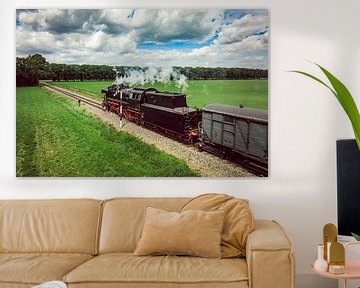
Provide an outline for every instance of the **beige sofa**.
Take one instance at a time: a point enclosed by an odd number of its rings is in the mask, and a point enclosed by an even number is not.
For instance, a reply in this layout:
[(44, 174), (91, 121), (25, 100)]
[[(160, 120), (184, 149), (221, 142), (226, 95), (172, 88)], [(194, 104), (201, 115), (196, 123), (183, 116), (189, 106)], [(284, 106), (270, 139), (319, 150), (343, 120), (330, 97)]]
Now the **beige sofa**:
[(132, 254), (141, 235), (145, 207), (150, 206), (171, 211), (178, 211), (189, 199), (183, 198), (119, 198), (103, 201), (90, 199), (44, 200), (0, 200), (0, 287), (28, 287), (51, 280), (61, 280), (67, 283), (69, 287), (80, 288), (84, 287), (155, 288), (221, 288), (240, 288), (244, 287), (261, 288), (294, 288), (294, 257), (291, 242), (282, 228), (275, 222), (267, 220), (256, 220), (255, 229), (248, 237), (246, 258), (221, 259), (211, 259), (183, 256), (149, 256), (139, 257)]

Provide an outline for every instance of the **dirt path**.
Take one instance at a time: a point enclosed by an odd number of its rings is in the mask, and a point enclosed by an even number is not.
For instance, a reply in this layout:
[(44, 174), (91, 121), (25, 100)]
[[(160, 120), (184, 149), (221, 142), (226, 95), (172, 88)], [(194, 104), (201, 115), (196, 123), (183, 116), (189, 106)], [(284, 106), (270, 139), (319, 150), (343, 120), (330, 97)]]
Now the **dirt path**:
[[(87, 109), (91, 114), (112, 125), (119, 131), (125, 131), (140, 139), (144, 142), (155, 146), (159, 149), (178, 158), (185, 160), (189, 167), (200, 174), (203, 177), (254, 177), (254, 175), (245, 169), (233, 163), (215, 156), (204, 151), (199, 151), (196, 147), (183, 144), (137, 125), (135, 123), (127, 121), (123, 121), (123, 126), (120, 130), (120, 121), (118, 116), (96, 108), (86, 104), (82, 103), (80, 104)], [(60, 95), (64, 95), (62, 93), (56, 92), (46, 87), (48, 89)], [(83, 97), (87, 97), (82, 94), (75, 93)]]

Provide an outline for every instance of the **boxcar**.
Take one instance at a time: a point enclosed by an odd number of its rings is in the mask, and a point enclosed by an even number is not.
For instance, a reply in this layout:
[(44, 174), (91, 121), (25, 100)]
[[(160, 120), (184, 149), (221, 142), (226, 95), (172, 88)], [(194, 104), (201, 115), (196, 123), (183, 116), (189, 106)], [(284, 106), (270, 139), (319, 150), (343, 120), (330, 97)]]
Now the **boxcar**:
[(216, 146), (223, 154), (228, 153), (237, 153), (264, 163), (268, 163), (268, 112), (264, 110), (244, 108), (233, 106), (216, 104), (212, 104), (204, 107), (202, 114), (201, 133), (200, 138), (202, 143)]

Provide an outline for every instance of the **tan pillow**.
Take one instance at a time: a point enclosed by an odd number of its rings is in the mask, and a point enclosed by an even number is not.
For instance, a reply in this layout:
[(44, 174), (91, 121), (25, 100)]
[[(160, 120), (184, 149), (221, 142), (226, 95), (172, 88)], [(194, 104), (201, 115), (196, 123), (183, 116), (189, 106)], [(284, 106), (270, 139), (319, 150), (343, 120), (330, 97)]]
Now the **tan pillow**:
[(175, 212), (170, 212), (150, 207), (146, 208), (145, 220), (141, 238), (138, 243), (133, 255), (141, 256), (148, 255), (188, 255), (212, 258), (221, 258), (221, 252), (220, 244), (225, 212), (223, 211), (197, 211)]
[(181, 211), (196, 210), (202, 210), (213, 211), (222, 210), (226, 213), (222, 235), (221, 246), (223, 251), (222, 256), (224, 258), (239, 257), (246, 256), (246, 243), (248, 234), (254, 230), (254, 218), (248, 204), (248, 200), (240, 200), (228, 195), (220, 194), (203, 194), (191, 200), (182, 207)]

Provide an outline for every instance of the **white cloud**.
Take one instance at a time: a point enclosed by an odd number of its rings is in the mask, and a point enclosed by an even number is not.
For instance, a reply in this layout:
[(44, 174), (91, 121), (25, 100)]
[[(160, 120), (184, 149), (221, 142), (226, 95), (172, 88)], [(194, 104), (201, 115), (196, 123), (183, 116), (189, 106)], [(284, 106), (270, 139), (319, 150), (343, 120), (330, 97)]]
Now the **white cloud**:
[(216, 50), (215, 46), (205, 46), (200, 48), (194, 49), (189, 53), (189, 57), (204, 57), (202, 56), (209, 57), (213, 57), (218, 55), (216, 51)]
[(41, 11), (36, 12), (32, 11), (22, 11), (24, 12), (20, 12), (18, 16), (19, 20), (24, 28), (28, 28), (30, 30), (39, 30), (44, 28), (46, 24), (45, 17), (44, 13), (41, 13)]
[(202, 10), (180, 9), (116, 9), (96, 10), (82, 9), (70, 10), (48, 9), (41, 10), (19, 11), (18, 18), (21, 24), (29, 30), (40, 31), (49, 31), (57, 34), (79, 32), (83, 33), (92, 32), (100, 30), (112, 34), (127, 34), (130, 30), (136, 33), (138, 41), (149, 41), (164, 42), (175, 39), (190, 40), (202, 40), (206, 39), (214, 34), (215, 30), (219, 27), (223, 14), (223, 10)]
[(100, 19), (103, 19), (105, 23), (112, 23), (110, 24), (126, 27), (130, 25), (131, 20), (130, 16), (132, 15), (133, 11), (133, 9), (104, 9), (106, 10), (102, 10), (101, 14)]
[(51, 33), (47, 32), (38, 32), (26, 31), (21, 28), (16, 30), (16, 45), (17, 53), (28, 55), (27, 54), (39, 53), (46, 54), (54, 52), (57, 50), (55, 38)]
[(99, 21), (105, 23), (109, 32), (112, 33), (126, 32), (130, 30), (136, 32), (138, 42), (148, 41), (163, 42), (176, 39), (189, 40), (203, 40), (211, 37), (219, 26), (222, 16), (222, 11), (218, 10), (162, 9), (137, 9), (136, 11), (131, 9), (120, 9), (116, 10), (104, 10)]
[(86, 42), (86, 47), (97, 51), (102, 50), (102, 49), (104, 45), (108, 40), (108, 35), (101, 31), (97, 31), (88, 38)]
[(135, 35), (131, 32), (125, 35), (115, 35), (107, 34), (101, 31), (97, 31), (89, 37), (86, 41), (86, 47), (96, 51), (113, 52), (111, 53), (118, 54), (135, 53), (136, 47)]
[(131, 27), (133, 27), (137, 33), (139, 42), (145, 41), (166, 42), (170, 40), (192, 40), (203, 41), (211, 37), (219, 26), (222, 16), (222, 12), (218, 10), (191, 10), (187, 9), (179, 10), (168, 10), (164, 9), (156, 10), (149, 10), (141, 9), (136, 11), (131, 22)]
[(248, 14), (241, 18), (236, 20), (232, 23), (228, 25), (222, 26), (222, 30), (219, 34), (218, 40), (220, 44), (228, 44), (241, 41), (245, 39), (250, 36), (254, 35), (256, 33), (262, 32), (266, 30), (268, 25), (268, 16), (264, 15), (255, 15)]
[[(236, 54), (253, 53), (254, 61), (258, 52), (268, 50), (268, 15), (258, 15), (248, 14), (243, 17), (232, 22), (231, 24), (223, 26), (218, 38), (213, 43), (218, 46), (222, 54), (229, 55), (233, 55), (235, 60), (237, 59)], [(267, 60), (266, 58), (263, 63)]]
[[(17, 56), (25, 56), (29, 54), (38, 53), (44, 54), (49, 62), (66, 63), (153, 66), (163, 67), (174, 66), (207, 66), (238, 67), (267, 68), (268, 33), (266, 31), (268, 24), (268, 15), (249, 14), (226, 25), (222, 23), (224, 11), (218, 10), (192, 10), (188, 9), (178, 10), (165, 9), (153, 10), (139, 9), (135, 11), (130, 9), (92, 10), (61, 10), (49, 9), (33, 11), (18, 11), (18, 18), (21, 25), (16, 28), (17, 50)], [(160, 46), (155, 49), (138, 49), (137, 45), (145, 41), (165, 43), (175, 40), (188, 40), (201, 42), (206, 41), (215, 35), (215, 31), (222, 25), (218, 36), (211, 45), (193, 49), (165, 49)]]
[(100, 10), (81, 9), (72, 10), (66, 9), (41, 9), (39, 10), (33, 10), (19, 11), (18, 18), (22, 26), (26, 29), (36, 31), (46, 31), (58, 34), (64, 33), (81, 32), (87, 33), (87, 29), (92, 29), (96, 23), (98, 18), (99, 18)]
[(268, 46), (268, 34), (266, 33), (262, 35), (253, 35), (246, 38), (239, 42), (233, 42), (230, 44), (222, 45), (219, 42), (218, 45), (221, 45), (221, 49), (222, 51), (226, 52), (230, 52), (251, 51), (256, 51), (267, 50)]

